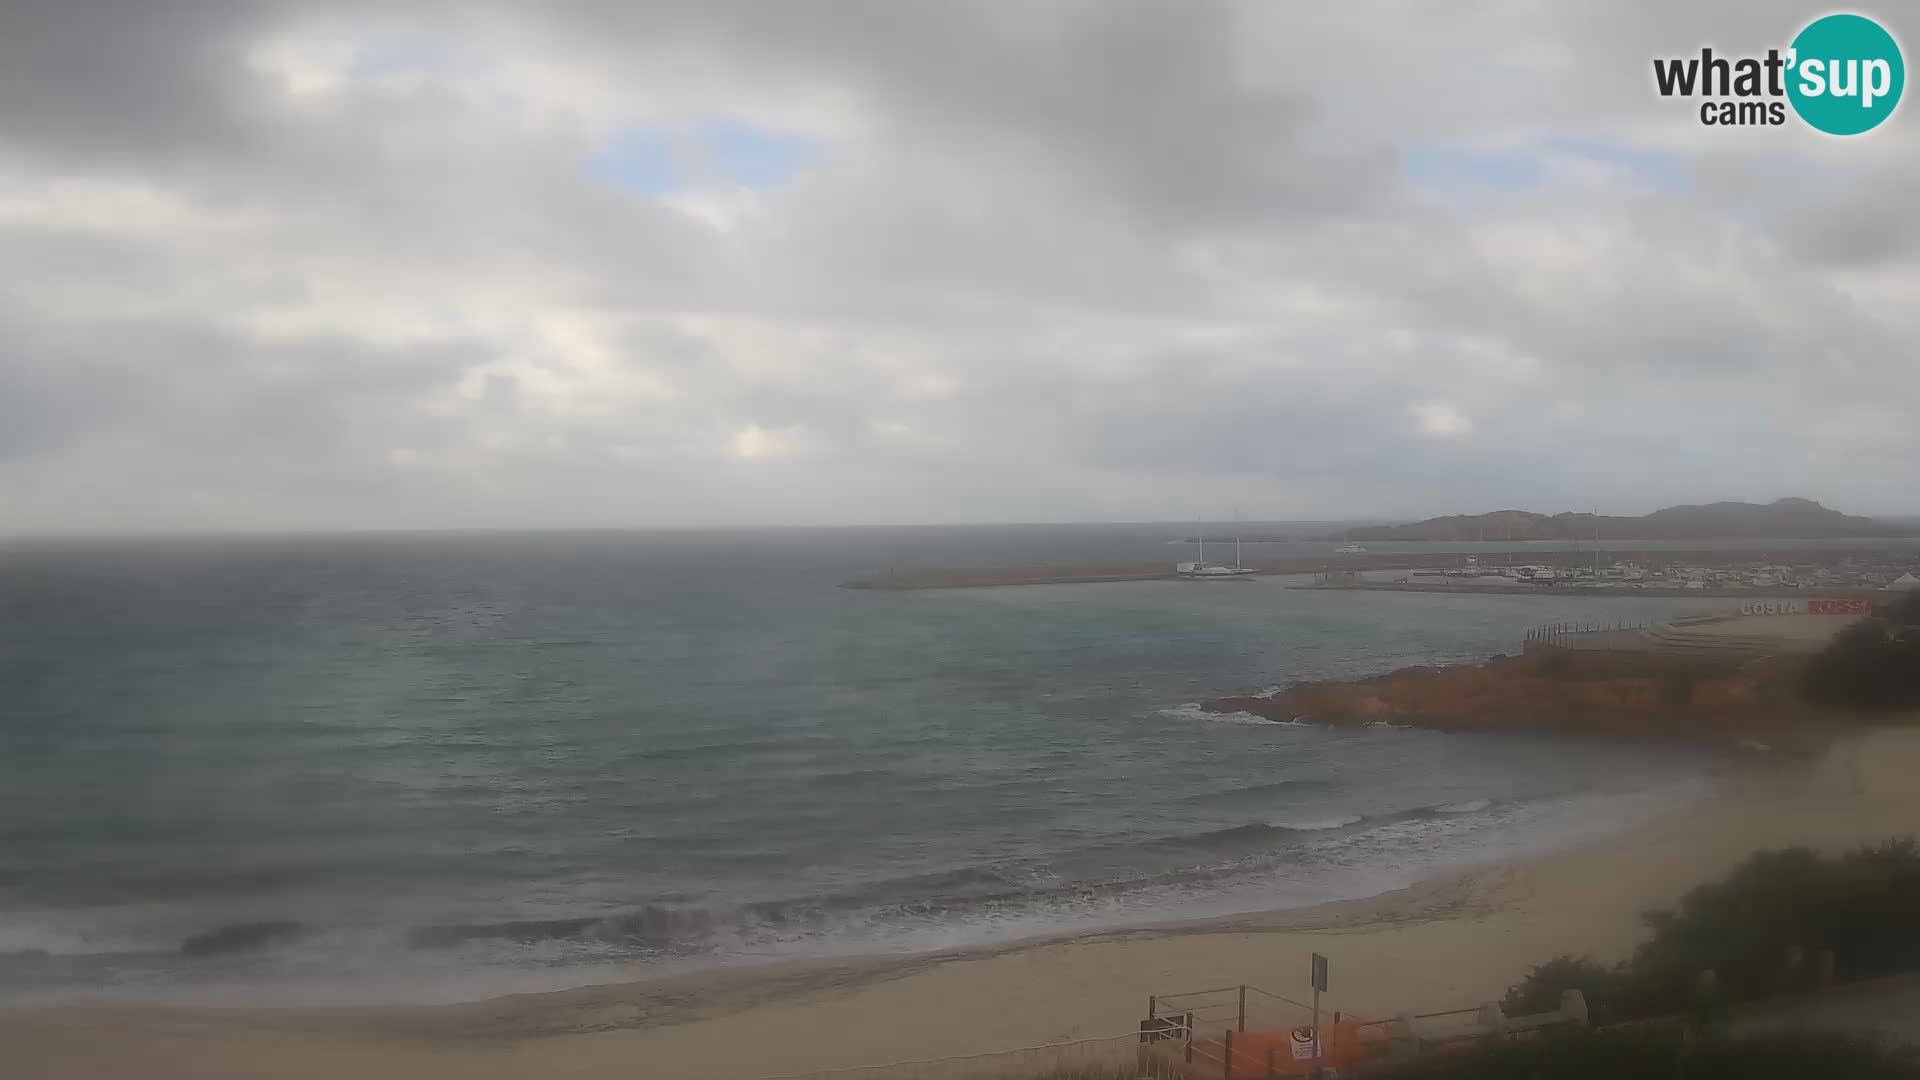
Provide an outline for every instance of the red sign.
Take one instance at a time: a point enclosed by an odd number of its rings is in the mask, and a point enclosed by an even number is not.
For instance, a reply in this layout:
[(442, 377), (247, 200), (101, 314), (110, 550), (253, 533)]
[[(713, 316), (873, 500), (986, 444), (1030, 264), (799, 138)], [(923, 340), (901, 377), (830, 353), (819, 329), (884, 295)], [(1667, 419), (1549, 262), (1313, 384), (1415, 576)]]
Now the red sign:
[(1871, 613), (1871, 601), (1859, 598), (1809, 598), (1808, 603), (1809, 614), (1846, 615), (1863, 615)]

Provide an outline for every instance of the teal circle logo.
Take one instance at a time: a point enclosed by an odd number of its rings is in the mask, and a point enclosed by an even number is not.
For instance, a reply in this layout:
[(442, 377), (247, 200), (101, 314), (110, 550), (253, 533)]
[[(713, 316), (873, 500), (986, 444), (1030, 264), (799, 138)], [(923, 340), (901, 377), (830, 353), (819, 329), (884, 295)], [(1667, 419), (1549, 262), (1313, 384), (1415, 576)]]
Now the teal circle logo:
[(1795, 112), (1812, 127), (1828, 134), (1846, 136), (1867, 132), (1880, 124), (1895, 110), (1904, 89), (1904, 61), (1897, 42), (1888, 31), (1871, 19), (1855, 14), (1831, 14), (1808, 24), (1792, 41), (1787, 95)]

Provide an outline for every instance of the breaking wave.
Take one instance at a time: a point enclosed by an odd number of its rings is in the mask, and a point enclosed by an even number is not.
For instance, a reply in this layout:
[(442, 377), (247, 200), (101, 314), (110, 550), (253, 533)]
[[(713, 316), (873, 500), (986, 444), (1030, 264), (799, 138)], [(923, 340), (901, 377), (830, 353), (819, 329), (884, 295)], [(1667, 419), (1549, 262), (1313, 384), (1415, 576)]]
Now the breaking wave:
[(1188, 702), (1174, 707), (1159, 710), (1159, 715), (1178, 720), (1226, 724), (1261, 726), (1288, 726), (1299, 727), (1308, 726), (1299, 719), (1287, 720), (1274, 720), (1244, 711), (1220, 712), (1210, 710), (1197, 702)]
[[(1188, 886), (1213, 885), (1308, 857), (1308, 846), (1344, 830), (1358, 834), (1397, 823), (1483, 812), (1496, 805), (1489, 799), (1372, 815), (1337, 813), (1262, 821), (1085, 848), (1044, 859), (1003, 861), (880, 880), (835, 892), (747, 902), (640, 903), (628, 908), (562, 916), (430, 923), (402, 929), (396, 943), (415, 950), (448, 950), (490, 943), (517, 946), (565, 944), (608, 946), (639, 957), (690, 956), (745, 942), (788, 940), (856, 927), (872, 930), (1069, 908)], [(177, 941), (175, 955), (208, 959), (242, 956), (311, 943), (328, 929), (288, 918), (217, 923)], [(1313, 787), (1314, 779), (1260, 785), (1256, 790)]]
[(1280, 821), (1268, 823), (1274, 827), (1297, 832), (1315, 832), (1336, 829), (1360, 823), (1364, 818), (1358, 815), (1348, 815), (1317, 820), (1301, 821)]

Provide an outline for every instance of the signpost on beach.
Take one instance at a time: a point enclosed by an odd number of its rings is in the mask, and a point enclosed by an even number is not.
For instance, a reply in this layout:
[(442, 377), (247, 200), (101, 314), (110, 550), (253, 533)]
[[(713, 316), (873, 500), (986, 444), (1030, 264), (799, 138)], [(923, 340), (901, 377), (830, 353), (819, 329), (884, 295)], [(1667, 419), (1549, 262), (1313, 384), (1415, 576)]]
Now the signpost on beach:
[(1311, 978), (1313, 990), (1312, 1019), (1313, 1045), (1313, 1053), (1316, 1065), (1321, 1054), (1320, 1019), (1320, 995), (1328, 989), (1328, 973), (1329, 963), (1327, 957), (1314, 952), (1311, 956)]

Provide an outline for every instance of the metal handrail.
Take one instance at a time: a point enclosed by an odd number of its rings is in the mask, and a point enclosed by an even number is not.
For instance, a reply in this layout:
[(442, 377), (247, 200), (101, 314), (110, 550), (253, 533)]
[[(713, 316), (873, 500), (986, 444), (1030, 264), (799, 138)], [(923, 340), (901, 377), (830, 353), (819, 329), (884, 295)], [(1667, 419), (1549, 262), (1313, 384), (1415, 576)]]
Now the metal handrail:
[(1312, 1006), (1263, 989), (1252, 985), (1247, 985), (1245, 989), (1302, 1009), (1311, 1009)]
[(1413, 1014), (1412, 1019), (1419, 1020), (1458, 1015), (1477, 1014), (1480, 1010), (1479, 1006), (1467, 1008), (1427, 1013)]
[[(1251, 984), (1246, 984), (1208, 990), (1154, 995), (1156, 1007), (1160, 1004), (1198, 997), (1228, 993), (1251, 992), (1304, 1010), (1312, 1008), (1309, 1004), (1280, 995)], [(1223, 1002), (1215, 1004), (1182, 1007), (1177, 1011), (1198, 1012), (1208, 1009), (1228, 1009), (1237, 1007), (1236, 1003)]]
[(1167, 1000), (1179, 998), (1186, 998), (1220, 993), (1237, 992), (1241, 987), (1236, 985), (1216, 989), (1168, 994), (1156, 995), (1162, 1000)]

